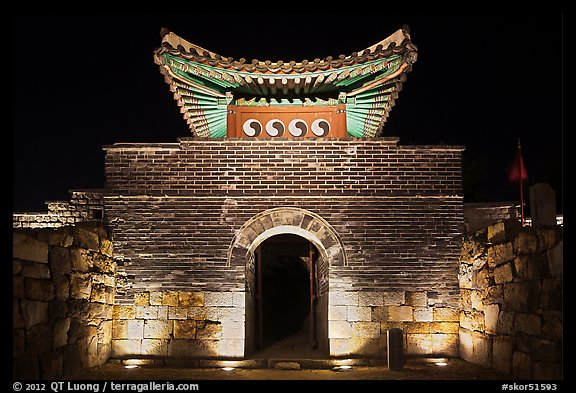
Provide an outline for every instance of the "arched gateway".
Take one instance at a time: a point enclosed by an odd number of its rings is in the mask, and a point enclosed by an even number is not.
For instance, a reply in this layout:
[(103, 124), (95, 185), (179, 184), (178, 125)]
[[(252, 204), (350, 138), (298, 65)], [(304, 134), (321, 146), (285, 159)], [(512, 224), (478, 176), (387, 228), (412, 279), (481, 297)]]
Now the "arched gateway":
[[(228, 265), (235, 266), (245, 263), (246, 269), (245, 291), (246, 295), (246, 352), (250, 353), (263, 348), (263, 308), (264, 288), (262, 267), (265, 263), (262, 258), (265, 253), (262, 247), (263, 243), (281, 235), (291, 235), (293, 240), (288, 245), (291, 249), (290, 254), (303, 257), (302, 252), (298, 253), (298, 241), (293, 238), (305, 239), (309, 246), (308, 259), (306, 263), (310, 281), (308, 287), (310, 303), (308, 311), (307, 323), (309, 327), (308, 339), (312, 348), (322, 353), (328, 353), (328, 313), (329, 271), (331, 267), (347, 265), (346, 254), (340, 238), (332, 226), (319, 215), (303, 209), (291, 207), (283, 207), (266, 210), (249, 219), (237, 232), (231, 243), (228, 256)], [(285, 296), (291, 296), (290, 292)]]

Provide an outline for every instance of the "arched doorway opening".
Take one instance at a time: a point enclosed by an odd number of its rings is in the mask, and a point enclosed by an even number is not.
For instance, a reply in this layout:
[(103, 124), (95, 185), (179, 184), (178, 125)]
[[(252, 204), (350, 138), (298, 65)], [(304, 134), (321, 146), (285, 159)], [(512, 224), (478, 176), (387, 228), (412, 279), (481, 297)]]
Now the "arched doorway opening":
[(291, 354), (309, 354), (318, 348), (317, 316), (318, 312), (318, 278), (317, 264), (319, 253), (316, 247), (308, 240), (295, 234), (280, 234), (270, 237), (262, 242), (255, 251), (256, 274), (255, 287), (256, 293), (255, 302), (256, 350), (280, 354), (284, 356)]

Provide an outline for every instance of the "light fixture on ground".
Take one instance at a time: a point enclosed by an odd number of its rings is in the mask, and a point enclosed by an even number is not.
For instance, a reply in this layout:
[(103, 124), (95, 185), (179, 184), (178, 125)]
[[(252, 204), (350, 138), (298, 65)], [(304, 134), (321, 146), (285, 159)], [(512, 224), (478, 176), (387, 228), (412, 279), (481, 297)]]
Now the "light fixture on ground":
[(122, 362), (125, 369), (131, 369), (138, 368), (142, 363), (143, 362), (139, 359), (127, 359)]
[(352, 369), (352, 366), (348, 365), (340, 365), (342, 366), (337, 366), (333, 367), (332, 371), (347, 371)]
[(224, 371), (229, 371), (227, 372), (233, 371), (236, 369), (233, 367), (222, 367), (223, 372)]

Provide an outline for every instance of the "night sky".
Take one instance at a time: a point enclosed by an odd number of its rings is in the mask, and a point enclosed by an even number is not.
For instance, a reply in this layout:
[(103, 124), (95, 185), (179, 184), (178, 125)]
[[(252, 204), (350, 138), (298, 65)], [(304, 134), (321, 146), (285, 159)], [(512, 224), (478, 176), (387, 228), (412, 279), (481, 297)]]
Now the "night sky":
[(153, 50), (161, 45), (160, 28), (165, 27), (187, 40), (223, 56), (290, 61), (351, 54), (378, 42), (406, 24), (410, 27), (412, 41), (418, 48), (418, 57), (384, 128), (383, 136), (398, 136), (401, 144), (435, 144), (464, 145), (465, 202), (519, 200), (518, 186), (507, 182), (506, 169), (515, 156), (517, 139), (521, 137), (523, 157), (529, 177), (528, 185), (546, 181), (556, 190), (560, 208), (562, 187), (563, 100), (562, 95), (563, 18), (561, 12), (528, 15), (446, 14), (236, 14), (144, 15), (101, 15), (79, 14), (55, 15), (12, 15), (13, 103), (13, 211), (45, 211), (46, 200), (69, 200), (69, 189), (104, 188), (104, 145), (120, 142), (176, 142), (177, 138), (190, 136), (190, 132), (153, 58)]

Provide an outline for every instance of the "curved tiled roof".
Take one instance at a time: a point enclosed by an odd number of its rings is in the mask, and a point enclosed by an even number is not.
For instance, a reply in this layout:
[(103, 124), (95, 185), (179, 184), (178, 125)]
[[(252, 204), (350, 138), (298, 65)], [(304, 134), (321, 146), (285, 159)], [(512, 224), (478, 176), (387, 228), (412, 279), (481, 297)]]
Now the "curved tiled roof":
[(348, 135), (360, 137), (370, 137), (379, 133), (408, 73), (417, 58), (417, 49), (410, 39), (408, 29), (404, 28), (370, 47), (352, 54), (298, 61), (283, 61), (235, 59), (219, 55), (187, 41), (166, 29), (162, 29), (162, 45), (154, 51), (154, 60), (160, 67), (193, 133), (199, 136), (214, 137), (225, 137), (226, 105), (235, 100), (243, 105), (262, 105), (266, 106), (283, 105), (332, 105), (336, 102), (346, 103)]

